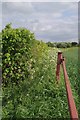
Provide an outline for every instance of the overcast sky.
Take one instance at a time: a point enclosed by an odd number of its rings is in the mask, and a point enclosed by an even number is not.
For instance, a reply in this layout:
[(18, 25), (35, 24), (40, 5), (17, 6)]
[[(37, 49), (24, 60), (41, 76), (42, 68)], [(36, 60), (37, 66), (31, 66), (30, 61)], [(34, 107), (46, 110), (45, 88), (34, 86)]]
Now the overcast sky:
[[(36, 39), (42, 40), (46, 42), (49, 41), (68, 41), (78, 41), (78, 3), (76, 2), (19, 2), (20, 0), (16, 0), (17, 2), (6, 2), (12, 0), (3, 0), (2, 7), (2, 28), (4, 28), (6, 24), (11, 22), (13, 27), (24, 27), (30, 30), (35, 33)], [(0, 5), (1, 6), (1, 3)], [(0, 11), (1, 13), (1, 10)], [(1, 17), (1, 14), (0, 15)], [(1, 9), (1, 7), (0, 8)]]

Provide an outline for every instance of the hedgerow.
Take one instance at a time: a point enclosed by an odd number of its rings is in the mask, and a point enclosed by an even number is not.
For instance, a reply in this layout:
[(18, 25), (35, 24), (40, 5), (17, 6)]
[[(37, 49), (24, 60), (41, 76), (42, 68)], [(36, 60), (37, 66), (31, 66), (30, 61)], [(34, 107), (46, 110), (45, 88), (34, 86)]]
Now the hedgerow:
[(48, 47), (44, 42), (36, 40), (34, 34), (28, 30), (24, 28), (18, 28), (16, 29), (12, 28), (10, 24), (8, 24), (2, 31), (2, 36), (3, 46), (2, 51), (3, 49), (2, 64), (2, 71), (3, 69), (2, 76), (3, 76), (2, 89), (2, 116), (4, 118), (12, 119), (21, 118), (69, 118), (69, 114), (67, 101), (66, 92), (63, 80), (63, 75), (61, 75), (61, 82), (58, 87), (58, 85), (56, 82), (56, 77), (55, 75), (56, 69), (57, 55), (58, 49), (54, 48), (48, 48)]

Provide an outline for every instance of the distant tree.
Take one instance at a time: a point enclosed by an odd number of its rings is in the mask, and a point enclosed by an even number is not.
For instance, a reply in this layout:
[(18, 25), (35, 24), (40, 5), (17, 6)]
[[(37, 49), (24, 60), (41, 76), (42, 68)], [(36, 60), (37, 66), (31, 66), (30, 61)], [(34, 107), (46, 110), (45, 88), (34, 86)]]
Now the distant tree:
[(49, 46), (47, 47), (54, 47), (53, 44), (54, 43), (49, 42), (45, 43)]
[(79, 44), (76, 42), (72, 42), (72, 46), (77, 46)]

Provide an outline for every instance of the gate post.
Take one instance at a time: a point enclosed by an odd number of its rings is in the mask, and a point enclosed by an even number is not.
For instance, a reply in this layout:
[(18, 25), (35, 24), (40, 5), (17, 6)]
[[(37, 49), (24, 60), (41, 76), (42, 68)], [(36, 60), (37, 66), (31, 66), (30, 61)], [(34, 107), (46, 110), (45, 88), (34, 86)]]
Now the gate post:
[(58, 52), (57, 64), (56, 71), (56, 75), (57, 83), (59, 81), (60, 77), (60, 65), (62, 61), (62, 52)]

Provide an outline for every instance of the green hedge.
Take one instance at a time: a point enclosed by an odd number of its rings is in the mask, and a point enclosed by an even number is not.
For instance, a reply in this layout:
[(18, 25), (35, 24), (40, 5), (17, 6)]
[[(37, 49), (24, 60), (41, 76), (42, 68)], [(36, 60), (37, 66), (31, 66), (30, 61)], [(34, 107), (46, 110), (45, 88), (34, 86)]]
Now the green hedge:
[(2, 61), (3, 65), (2, 69), (3, 73), (3, 82), (6, 86), (7, 84), (7, 83), (11, 82), (15, 82), (18, 83), (20, 79), (21, 80), (24, 80), (26, 76), (27, 77), (28, 77), (27, 62), (32, 56), (31, 49), (32, 49), (32, 45), (34, 45), (35, 37), (34, 39), (34, 34), (32, 33), (28, 30), (24, 28), (15, 29), (11, 28), (11, 24), (9, 24), (5, 27), (6, 28), (2, 30), (2, 38), (3, 46), (2, 50), (3, 52)]

